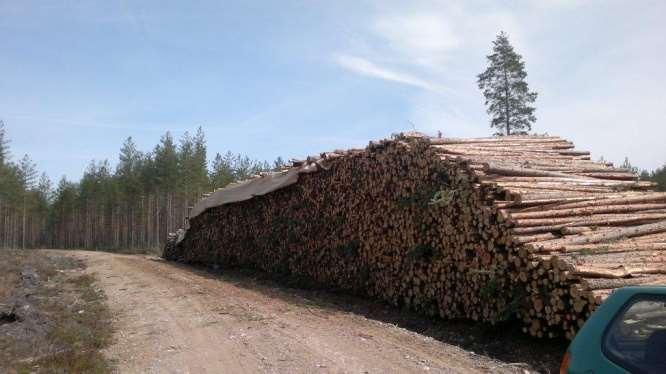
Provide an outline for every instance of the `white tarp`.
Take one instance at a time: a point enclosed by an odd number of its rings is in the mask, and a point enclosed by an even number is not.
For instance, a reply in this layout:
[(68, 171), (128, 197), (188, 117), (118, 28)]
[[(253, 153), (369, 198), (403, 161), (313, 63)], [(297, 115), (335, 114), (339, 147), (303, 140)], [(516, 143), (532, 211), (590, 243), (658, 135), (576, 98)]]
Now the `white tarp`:
[(225, 204), (247, 200), (256, 196), (260, 196), (288, 186), (297, 182), (299, 174), (317, 171), (319, 167), (324, 167), (319, 163), (313, 163), (300, 167), (292, 168), (286, 171), (268, 174), (248, 180), (232, 184), (222, 189), (215, 191), (209, 196), (201, 200), (195, 204), (189, 216), (190, 220), (208, 209)]

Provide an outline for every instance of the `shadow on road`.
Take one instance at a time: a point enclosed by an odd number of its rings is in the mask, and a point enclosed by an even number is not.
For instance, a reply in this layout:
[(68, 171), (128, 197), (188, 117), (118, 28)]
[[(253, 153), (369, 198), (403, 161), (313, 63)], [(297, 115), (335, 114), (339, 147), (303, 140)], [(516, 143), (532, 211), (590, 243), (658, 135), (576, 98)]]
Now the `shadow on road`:
[(407, 310), (397, 308), (382, 302), (315, 285), (287, 276), (277, 276), (256, 270), (229, 268), (216, 270), (204, 267), (171, 262), (156, 258), (152, 261), (158, 261), (180, 269), (193, 272), (202, 277), (219, 280), (294, 304), (316, 309), (318, 314), (346, 312), (362, 316), (367, 318), (395, 325), (451, 345), (505, 362), (509, 365), (528, 368), (546, 373), (555, 373), (559, 371), (559, 364), (568, 344), (565, 339), (535, 339), (523, 333), (520, 325), (516, 322), (493, 326), (464, 320), (444, 320), (437, 318), (432, 318)]

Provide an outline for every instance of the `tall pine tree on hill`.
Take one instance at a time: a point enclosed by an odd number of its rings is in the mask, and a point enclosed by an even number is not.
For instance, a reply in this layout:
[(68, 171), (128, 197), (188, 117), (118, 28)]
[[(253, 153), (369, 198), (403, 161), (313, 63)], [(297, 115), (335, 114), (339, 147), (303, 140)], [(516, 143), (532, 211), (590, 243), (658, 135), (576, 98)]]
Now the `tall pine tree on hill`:
[(485, 71), (477, 76), (477, 82), (484, 95), (487, 112), (491, 117), (491, 126), (498, 130), (494, 135), (504, 135), (527, 134), (531, 129), (531, 125), (537, 120), (534, 114), (535, 108), (531, 105), (536, 99), (537, 93), (529, 90), (526, 80), (527, 75), (522, 57), (515, 52), (509, 41), (506, 33), (500, 32), (493, 44), (493, 49), (491, 54), (487, 56), (489, 65)]

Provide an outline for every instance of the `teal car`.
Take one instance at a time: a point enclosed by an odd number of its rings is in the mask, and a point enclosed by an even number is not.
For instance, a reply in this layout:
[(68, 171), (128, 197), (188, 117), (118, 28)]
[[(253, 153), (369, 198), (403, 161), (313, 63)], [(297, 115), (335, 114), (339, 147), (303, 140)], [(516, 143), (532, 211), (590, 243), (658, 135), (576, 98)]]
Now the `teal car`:
[(623, 288), (616, 291), (595, 311), (572, 341), (562, 362), (560, 373), (582, 374), (605, 373), (666, 374), (666, 286), (644, 286)]

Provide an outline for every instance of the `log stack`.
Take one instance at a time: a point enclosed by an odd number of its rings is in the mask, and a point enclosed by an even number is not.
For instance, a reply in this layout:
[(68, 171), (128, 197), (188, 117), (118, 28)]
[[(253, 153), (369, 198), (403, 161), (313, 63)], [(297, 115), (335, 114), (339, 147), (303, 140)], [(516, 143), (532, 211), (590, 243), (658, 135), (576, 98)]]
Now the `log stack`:
[(365, 149), (329, 152), (294, 163), (294, 168), (315, 165), (318, 171), (300, 175), (297, 182), (261, 196), (209, 208), (189, 220), (190, 227), (178, 244), (170, 243), (164, 257), (185, 262), (256, 268), (267, 272), (288, 274), (324, 285), (376, 298), (442, 318), (463, 318), (493, 323), (516, 318), (523, 321), (525, 332), (537, 337), (574, 336), (585, 320), (613, 289), (630, 284), (666, 284), (666, 193), (651, 192), (652, 183), (639, 181), (632, 172), (590, 160), (589, 153), (575, 150), (573, 143), (554, 136), (516, 136), (470, 139), (429, 138), (418, 134), (401, 134), (389, 139), (370, 143)]

